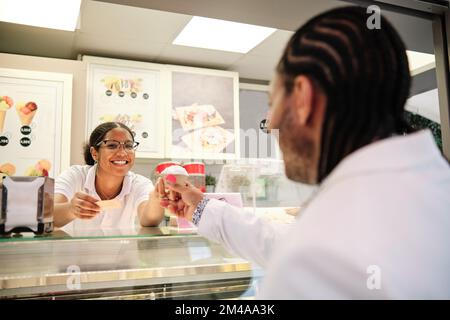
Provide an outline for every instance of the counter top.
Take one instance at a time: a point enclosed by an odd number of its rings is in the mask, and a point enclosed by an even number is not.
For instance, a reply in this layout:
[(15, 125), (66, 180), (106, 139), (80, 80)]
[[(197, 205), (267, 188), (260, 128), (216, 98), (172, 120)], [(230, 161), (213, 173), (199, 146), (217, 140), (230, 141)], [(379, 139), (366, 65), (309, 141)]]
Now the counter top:
[(0, 297), (5, 298), (32, 294), (36, 295), (51, 292), (66, 292), (73, 291), (74, 285), (79, 284), (78, 289), (87, 290), (103, 288), (136, 286), (195, 281), (203, 281), (225, 279), (252, 278), (252, 267), (250, 263), (227, 252), (222, 246), (215, 244), (200, 236), (177, 234), (163, 228), (143, 228), (138, 233), (129, 235), (123, 234), (102, 237), (95, 233), (68, 237), (57, 238), (57, 235), (38, 240), (27, 241), (21, 238), (0, 242)]

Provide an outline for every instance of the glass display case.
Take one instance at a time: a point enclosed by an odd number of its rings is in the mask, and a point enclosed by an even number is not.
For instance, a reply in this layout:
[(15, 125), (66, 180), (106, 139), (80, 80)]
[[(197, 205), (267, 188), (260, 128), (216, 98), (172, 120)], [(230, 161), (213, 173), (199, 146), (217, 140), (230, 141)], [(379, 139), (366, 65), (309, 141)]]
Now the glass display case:
[(177, 233), (164, 228), (142, 228), (134, 233), (123, 231), (111, 231), (111, 237), (103, 231), (70, 235), (56, 231), (52, 235), (38, 237), (26, 234), (20, 237), (0, 238), (0, 299), (201, 299), (228, 299), (253, 296), (253, 283), (261, 276), (261, 272), (247, 261), (230, 254), (222, 246), (212, 243), (199, 235)]
[(316, 187), (294, 182), (288, 179), (285, 174), (283, 161), (275, 159), (243, 159), (233, 162), (228, 161), (222, 168), (216, 189), (216, 193), (240, 193), (244, 207), (248, 210), (267, 218), (271, 217), (288, 222), (292, 220), (311, 197), (316, 189)]

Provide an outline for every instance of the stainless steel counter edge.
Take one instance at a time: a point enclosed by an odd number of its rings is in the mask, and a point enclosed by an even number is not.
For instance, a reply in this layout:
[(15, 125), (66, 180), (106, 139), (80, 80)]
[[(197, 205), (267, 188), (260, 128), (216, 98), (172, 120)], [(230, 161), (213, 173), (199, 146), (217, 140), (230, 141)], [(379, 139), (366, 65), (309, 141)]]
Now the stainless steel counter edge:
[(80, 284), (87, 284), (118, 281), (137, 280), (174, 277), (181, 277), (197, 275), (204, 275), (239, 272), (249, 272), (253, 269), (250, 263), (225, 263), (227, 264), (206, 265), (198, 266), (168, 267), (142, 269), (120, 270), (96, 271), (73, 273), (45, 274), (43, 275), (19, 276), (15, 277), (14, 276), (0, 277), (0, 290), (49, 286), (61, 285), (65, 285), (79, 274)]

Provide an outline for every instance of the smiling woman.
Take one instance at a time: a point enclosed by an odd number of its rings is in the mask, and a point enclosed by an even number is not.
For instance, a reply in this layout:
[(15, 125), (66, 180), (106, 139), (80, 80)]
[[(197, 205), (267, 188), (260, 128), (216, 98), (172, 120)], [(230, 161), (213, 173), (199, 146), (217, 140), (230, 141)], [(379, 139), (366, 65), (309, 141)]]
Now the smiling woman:
[(130, 171), (134, 164), (135, 156), (135, 151), (139, 144), (134, 139), (132, 132), (126, 125), (116, 122), (105, 122), (94, 129), (84, 150), (85, 165), (75, 165), (64, 172), (55, 180), (55, 209), (54, 218), (56, 227), (63, 227), (66, 232), (82, 229), (111, 228), (133, 228), (137, 217), (142, 226), (157, 226), (163, 219), (163, 210), (159, 205), (159, 194), (155, 192), (152, 182), (148, 179)]

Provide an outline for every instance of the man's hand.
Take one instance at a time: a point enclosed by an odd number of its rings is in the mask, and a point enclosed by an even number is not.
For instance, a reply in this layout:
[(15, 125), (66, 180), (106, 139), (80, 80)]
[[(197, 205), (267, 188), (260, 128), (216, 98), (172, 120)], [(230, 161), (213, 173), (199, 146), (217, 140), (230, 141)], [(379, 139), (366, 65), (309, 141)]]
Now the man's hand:
[[(188, 182), (184, 185), (174, 184), (169, 181), (162, 179), (158, 181), (157, 189), (160, 194), (162, 199), (160, 203), (162, 207), (169, 209), (173, 213), (180, 217), (184, 218), (192, 222), (192, 216), (195, 209), (204, 197), (203, 193), (198, 189)], [(166, 187), (170, 191), (166, 193)]]

